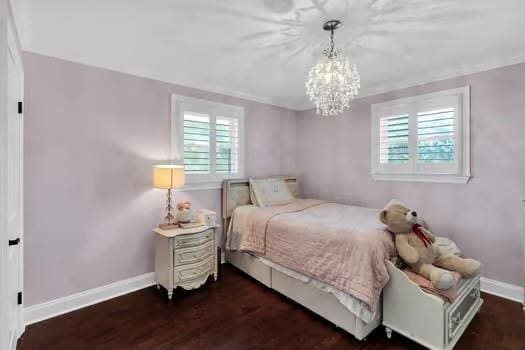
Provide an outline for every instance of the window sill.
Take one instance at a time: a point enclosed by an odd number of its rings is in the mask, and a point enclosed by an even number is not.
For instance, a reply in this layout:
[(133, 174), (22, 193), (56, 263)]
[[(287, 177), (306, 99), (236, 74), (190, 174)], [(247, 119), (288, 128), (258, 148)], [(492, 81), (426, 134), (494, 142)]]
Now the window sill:
[(217, 190), (222, 188), (222, 181), (209, 181), (205, 182), (191, 182), (187, 183), (181, 188), (174, 189), (173, 191), (178, 192), (198, 191), (207, 190)]
[(438, 175), (404, 174), (372, 174), (373, 179), (376, 181), (390, 181), (413, 182), (421, 182), (442, 183), (463, 184), (467, 184), (472, 176), (468, 175)]

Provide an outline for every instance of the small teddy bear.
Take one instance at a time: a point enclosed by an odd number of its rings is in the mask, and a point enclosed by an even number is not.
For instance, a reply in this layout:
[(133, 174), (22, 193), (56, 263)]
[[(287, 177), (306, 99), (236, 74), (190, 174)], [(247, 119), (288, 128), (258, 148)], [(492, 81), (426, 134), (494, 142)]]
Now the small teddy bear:
[(390, 231), (395, 234), (395, 244), (398, 254), (413, 271), (430, 280), (435, 288), (443, 290), (449, 289), (454, 283), (454, 275), (449, 271), (457, 271), (464, 277), (471, 277), (480, 273), (481, 269), (481, 264), (478, 260), (461, 258), (451, 254), (433, 244), (435, 239), (431, 231), (419, 223), (417, 212), (409, 209), (404, 205), (398, 201), (392, 200), (380, 213), (380, 221), (385, 224)]
[(190, 222), (192, 217), (191, 208), (191, 202), (187, 201), (182, 201), (184, 202), (178, 202), (177, 205), (177, 212), (176, 216), (177, 222), (182, 223), (188, 223)]

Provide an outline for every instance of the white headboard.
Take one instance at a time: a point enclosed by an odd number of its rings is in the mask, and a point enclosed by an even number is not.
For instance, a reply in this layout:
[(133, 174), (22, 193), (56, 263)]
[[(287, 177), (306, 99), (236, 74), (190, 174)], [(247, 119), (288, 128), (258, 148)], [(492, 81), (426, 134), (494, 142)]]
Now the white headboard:
[[(230, 218), (235, 208), (239, 206), (251, 204), (250, 196), (249, 179), (234, 179), (232, 180), (224, 180), (222, 192), (222, 218), (225, 220)], [(299, 194), (299, 183), (297, 177), (285, 177), (281, 177), (285, 180), (292, 193), (297, 198)], [(224, 226), (226, 230), (228, 226)]]

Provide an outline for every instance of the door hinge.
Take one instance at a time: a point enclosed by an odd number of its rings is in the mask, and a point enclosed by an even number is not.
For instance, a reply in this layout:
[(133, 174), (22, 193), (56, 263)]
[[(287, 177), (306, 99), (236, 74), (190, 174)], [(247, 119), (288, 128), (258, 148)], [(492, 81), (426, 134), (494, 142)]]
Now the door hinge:
[(20, 101), (18, 103), (18, 114), (22, 114), (23, 112), (23, 103), (24, 102)]
[(8, 241), (8, 245), (11, 246), (18, 245), (20, 242), (20, 238), (15, 238), (17, 239), (9, 240)]
[(18, 305), (22, 305), (23, 301), (23, 294), (22, 292), (18, 292), (17, 297), (17, 299)]

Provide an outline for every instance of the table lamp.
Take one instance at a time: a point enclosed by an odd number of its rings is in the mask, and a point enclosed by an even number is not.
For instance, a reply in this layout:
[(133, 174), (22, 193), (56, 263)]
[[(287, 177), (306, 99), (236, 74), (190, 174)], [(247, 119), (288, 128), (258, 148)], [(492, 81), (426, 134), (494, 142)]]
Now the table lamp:
[(153, 186), (157, 188), (168, 190), (167, 194), (165, 223), (159, 225), (159, 227), (166, 230), (175, 228), (179, 226), (174, 222), (174, 217), (172, 213), (173, 207), (171, 197), (171, 189), (183, 187), (185, 183), (185, 175), (184, 166), (178, 165), (157, 165), (153, 167)]

